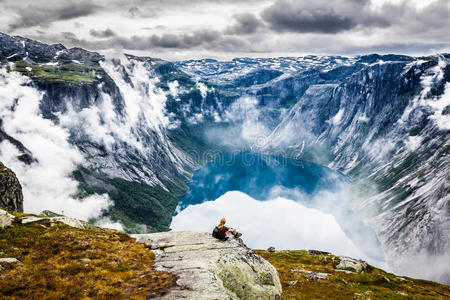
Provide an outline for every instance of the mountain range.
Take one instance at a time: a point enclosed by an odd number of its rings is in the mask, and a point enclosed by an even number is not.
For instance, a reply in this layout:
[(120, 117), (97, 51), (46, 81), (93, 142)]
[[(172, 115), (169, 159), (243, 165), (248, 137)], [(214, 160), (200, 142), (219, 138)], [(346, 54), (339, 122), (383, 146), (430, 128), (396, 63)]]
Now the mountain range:
[(0, 34), (0, 160), (16, 172), (24, 190), (25, 210), (36, 211), (47, 201), (57, 209), (68, 209), (78, 213), (86, 207), (82, 217), (101, 222), (119, 223), (130, 233), (165, 231), (169, 229), (171, 217), (177, 206), (177, 199), (186, 192), (194, 171), (221, 153), (245, 151), (279, 155), (313, 162), (344, 173), (353, 181), (348, 203), (377, 234), (389, 263), (393, 269), (444, 282), (450, 282), (450, 271), (444, 262), (450, 260), (450, 186), (449, 182), (450, 124), (450, 54), (415, 57), (401, 55), (317, 56), (266, 58), (237, 58), (227, 62), (209, 59), (168, 62), (160, 59), (122, 54), (105, 56), (79, 48), (68, 49), (61, 44), (49, 45), (25, 38)]

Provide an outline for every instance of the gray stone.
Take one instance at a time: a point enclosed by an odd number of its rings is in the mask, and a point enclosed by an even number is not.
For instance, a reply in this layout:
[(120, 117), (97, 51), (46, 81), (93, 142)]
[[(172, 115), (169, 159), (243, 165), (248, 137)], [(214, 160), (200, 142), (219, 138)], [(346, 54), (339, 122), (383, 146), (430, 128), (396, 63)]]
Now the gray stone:
[(36, 222), (40, 224), (44, 224), (46, 225), (50, 224), (50, 222), (49, 218), (36, 217), (32, 216), (29, 216), (22, 218), (21, 223), (24, 224), (32, 223)]
[(337, 270), (348, 271), (356, 273), (359, 273), (367, 270), (368, 266), (367, 262), (363, 261), (364, 260), (359, 260), (344, 256), (340, 256), (340, 263), (334, 268)]
[[(31, 216), (22, 218), (22, 224), (26, 224), (36, 222), (40, 224), (45, 225), (47, 226), (57, 222), (63, 223), (69, 226), (82, 229), (91, 228), (93, 227), (93, 225), (87, 222), (72, 218), (56, 214), (49, 211), (44, 211), (42, 215), (44, 215), (43, 217), (37, 217)], [(45, 215), (52, 215), (55, 217), (46, 217)]]
[(281, 284), (276, 270), (273, 266), (244, 245), (240, 239), (233, 239), (223, 242), (212, 237), (210, 233), (188, 232), (161, 232), (163, 233), (131, 235), (141, 242), (154, 245), (166, 244), (168, 246), (154, 251), (156, 252), (155, 265), (157, 269), (177, 273), (179, 277), (176, 288), (160, 299), (279, 299), (281, 294)]
[(15, 258), (0, 258), (0, 272), (1, 272), (6, 269), (9, 269), (14, 267), (14, 265), (22, 265), (22, 262)]
[(60, 217), (54, 217), (50, 218), (52, 222), (60, 222), (72, 227), (83, 229), (89, 228), (93, 228), (93, 225), (87, 222), (73, 218), (72, 218), (64, 216)]
[(48, 217), (64, 217), (64, 215), (55, 213), (49, 210), (45, 210), (41, 212), (40, 215), (42, 215)]
[(3, 228), (8, 227), (12, 225), (12, 221), (13, 221), (15, 217), (7, 212), (1, 209), (0, 210), (0, 228)]
[(316, 250), (308, 250), (308, 254), (313, 255), (328, 255), (331, 253), (329, 252), (322, 251)]
[(22, 264), (18, 259), (14, 258), (0, 258), (0, 264)]
[(276, 251), (275, 247), (272, 246), (268, 248), (267, 251), (273, 253)]
[(297, 284), (298, 282), (298, 280), (292, 280), (294, 281), (289, 281), (288, 284), (288, 286), (292, 286)]
[(292, 272), (296, 273), (300, 273), (304, 274), (309, 277), (312, 281), (320, 281), (326, 279), (327, 279), (328, 275), (329, 275), (328, 273), (324, 273), (316, 272), (300, 269), (291, 269)]
[(10, 169), (6, 167), (0, 162), (0, 207), (4, 207), (10, 209), (22, 212), (23, 210), (23, 199), (22, 188), (14, 172), (10, 170)]

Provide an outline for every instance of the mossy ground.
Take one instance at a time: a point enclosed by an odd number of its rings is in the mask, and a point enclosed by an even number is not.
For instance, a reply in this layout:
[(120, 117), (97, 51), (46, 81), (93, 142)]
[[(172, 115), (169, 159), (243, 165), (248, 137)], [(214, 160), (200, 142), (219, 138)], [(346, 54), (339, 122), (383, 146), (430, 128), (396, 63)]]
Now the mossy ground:
[[(153, 269), (154, 253), (124, 233), (112, 230), (99, 228), (89, 229), (78, 229), (56, 222), (52, 227), (34, 223), (23, 225), (16, 221), (14, 226), (4, 229), (0, 229), (0, 257), (14, 257), (21, 261), (22, 265), (4, 266), (4, 270), (0, 272), (0, 299), (137, 299), (145, 299), (152, 296), (159, 295), (175, 284), (176, 275), (165, 272), (160, 272)], [(24, 214), (15, 214), (18, 218)]]
[[(280, 251), (273, 253), (261, 250), (254, 251), (274, 265), (279, 274), (283, 289), (283, 291), (281, 299), (450, 299), (450, 286), (443, 285), (433, 282), (402, 277), (397, 276), (372, 267), (367, 271), (359, 274), (338, 272), (334, 268), (339, 262), (339, 258), (333, 255), (311, 255), (306, 251)], [(329, 273), (329, 278), (321, 281), (312, 281), (305, 274), (292, 272), (291, 269), (302, 269), (317, 272)], [(296, 284), (290, 286), (288, 283), (297, 280)]]

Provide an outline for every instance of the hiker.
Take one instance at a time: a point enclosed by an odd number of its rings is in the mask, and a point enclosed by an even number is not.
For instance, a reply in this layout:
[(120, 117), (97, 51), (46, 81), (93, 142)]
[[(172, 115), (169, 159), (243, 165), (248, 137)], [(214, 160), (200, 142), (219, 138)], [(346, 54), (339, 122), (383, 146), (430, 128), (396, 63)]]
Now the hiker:
[(220, 240), (224, 241), (228, 240), (229, 236), (227, 236), (227, 233), (229, 233), (235, 237), (236, 238), (238, 238), (243, 235), (242, 234), (237, 232), (236, 229), (227, 227), (225, 226), (226, 220), (225, 218), (222, 218), (220, 221), (219, 225), (216, 226), (213, 231), (213, 237), (214, 237)]

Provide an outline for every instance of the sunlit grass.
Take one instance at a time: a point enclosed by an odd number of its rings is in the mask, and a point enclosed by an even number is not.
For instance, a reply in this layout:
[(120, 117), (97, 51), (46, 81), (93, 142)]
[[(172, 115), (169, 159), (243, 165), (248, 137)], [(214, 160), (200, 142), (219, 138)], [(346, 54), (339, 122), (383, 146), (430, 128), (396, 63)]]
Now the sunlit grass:
[(0, 299), (83, 299), (87, 298), (104, 299), (145, 299), (153, 295), (159, 295), (175, 284), (176, 276), (170, 273), (156, 271), (152, 267), (155, 258), (154, 253), (124, 233), (112, 230), (99, 228), (91, 229), (79, 229), (57, 223), (52, 226), (46, 226), (34, 223), (23, 225), (16, 222), (12, 228), (0, 229), (0, 257), (14, 257), (21, 261), (23, 265), (8, 266), (4, 265), (4, 270), (0, 272)]
[[(261, 250), (254, 251), (263, 257), (275, 266), (279, 274), (283, 289), (283, 291), (281, 299), (450, 299), (450, 287), (433, 282), (400, 277), (377, 268), (371, 267), (365, 272), (361, 272), (360, 274), (339, 272), (335, 270), (335, 266), (339, 263), (339, 257), (332, 255), (311, 255), (306, 251), (280, 251), (273, 253)], [(310, 271), (327, 273), (330, 274), (327, 279), (320, 281), (312, 281), (304, 274), (291, 271), (291, 269), (302, 269)], [(296, 285), (291, 283), (297, 281)]]

